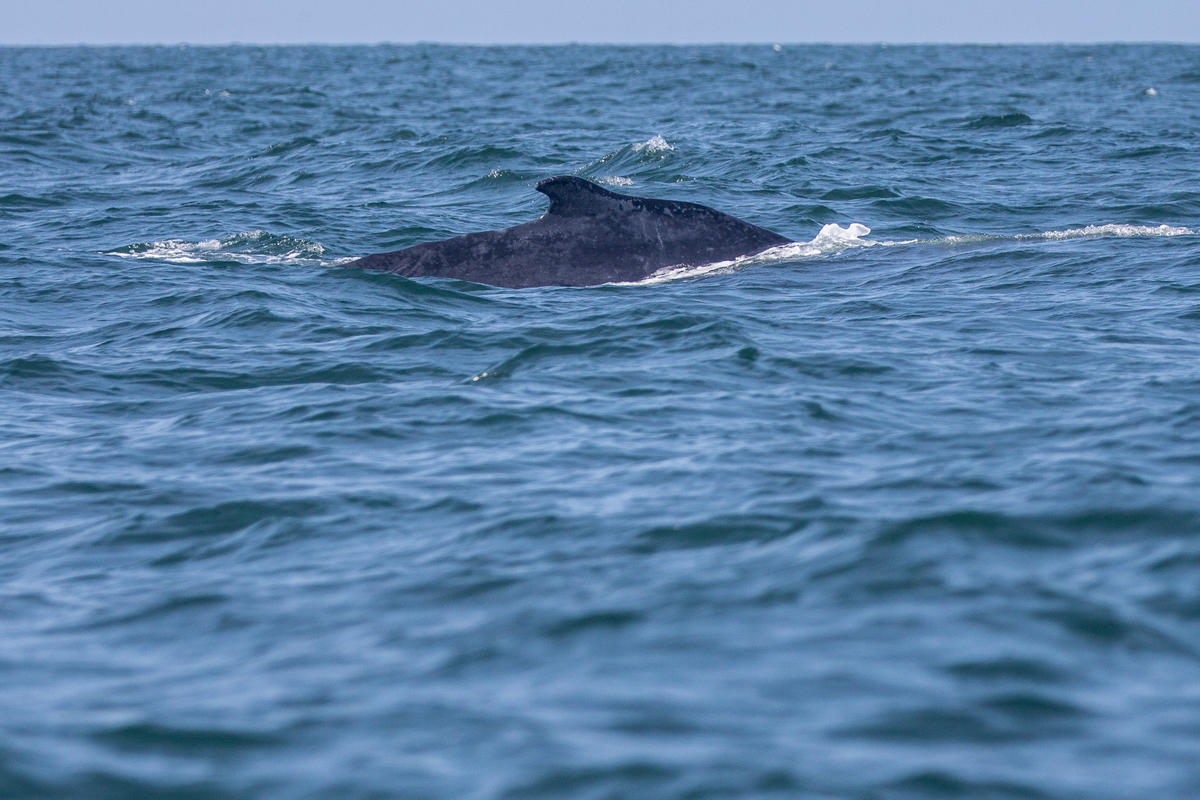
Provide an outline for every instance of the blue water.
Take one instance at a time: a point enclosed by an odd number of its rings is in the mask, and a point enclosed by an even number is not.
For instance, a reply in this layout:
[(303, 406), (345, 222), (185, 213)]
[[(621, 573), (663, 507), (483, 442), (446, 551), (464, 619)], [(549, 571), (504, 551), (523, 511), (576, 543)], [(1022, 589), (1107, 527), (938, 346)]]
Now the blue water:
[[(0, 796), (7, 798), (1063, 798), (1195, 798), (1200, 790), (1200, 47), (1177, 46), (917, 47), (305, 47), (0, 49)], [(795, 239), (799, 245), (630, 285), (516, 290), (339, 269), (354, 256), (531, 220), (545, 209), (537, 178), (577, 173), (623, 192), (704, 203)]]

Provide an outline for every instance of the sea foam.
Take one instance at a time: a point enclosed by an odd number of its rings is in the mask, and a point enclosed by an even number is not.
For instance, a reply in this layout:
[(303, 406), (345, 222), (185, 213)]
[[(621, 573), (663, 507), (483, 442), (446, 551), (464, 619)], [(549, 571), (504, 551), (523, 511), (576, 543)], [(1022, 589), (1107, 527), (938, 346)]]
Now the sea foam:
[(175, 239), (131, 244), (105, 253), (127, 258), (154, 260), (178, 263), (199, 263), (215, 261), (230, 261), (247, 264), (302, 265), (323, 265), (331, 262), (323, 258), (326, 249), (319, 243), (284, 235), (277, 235), (261, 230), (235, 234), (217, 239), (194, 241)]

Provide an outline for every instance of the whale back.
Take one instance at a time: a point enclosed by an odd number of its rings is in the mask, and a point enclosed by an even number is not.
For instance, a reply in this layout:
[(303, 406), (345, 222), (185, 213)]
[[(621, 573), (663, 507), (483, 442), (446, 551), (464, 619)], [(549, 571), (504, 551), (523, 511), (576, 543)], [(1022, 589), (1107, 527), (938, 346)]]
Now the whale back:
[(402, 250), (368, 256), (344, 266), (391, 271), (410, 277), (431, 276), (456, 278), (512, 288), (546, 285), (577, 286), (640, 280), (665, 267), (698, 265), (736, 258), (789, 242), (786, 238), (700, 204), (618, 194), (589, 181), (573, 176), (557, 176), (540, 181), (535, 188), (550, 199), (548, 211), (536, 220), (510, 228), (465, 235), (439, 242), (424, 243)]

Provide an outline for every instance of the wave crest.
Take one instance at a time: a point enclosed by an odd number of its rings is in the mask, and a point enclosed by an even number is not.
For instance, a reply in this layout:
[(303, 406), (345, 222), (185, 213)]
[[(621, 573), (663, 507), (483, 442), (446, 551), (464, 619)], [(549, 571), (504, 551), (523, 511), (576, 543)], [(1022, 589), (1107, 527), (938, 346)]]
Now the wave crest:
[(632, 144), (632, 149), (640, 153), (657, 154), (672, 151), (676, 148), (660, 135), (655, 135), (646, 141)]

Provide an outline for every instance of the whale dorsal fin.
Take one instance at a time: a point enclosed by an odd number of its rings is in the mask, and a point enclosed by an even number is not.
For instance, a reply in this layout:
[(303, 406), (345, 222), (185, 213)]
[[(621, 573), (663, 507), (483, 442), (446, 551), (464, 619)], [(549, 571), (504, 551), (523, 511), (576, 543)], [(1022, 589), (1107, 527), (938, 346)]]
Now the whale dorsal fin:
[(587, 180), (572, 176), (556, 176), (539, 181), (534, 188), (551, 199), (548, 214), (553, 215), (568, 216), (586, 214), (594, 214), (604, 209), (627, 210), (630, 199), (637, 199), (611, 192)]

